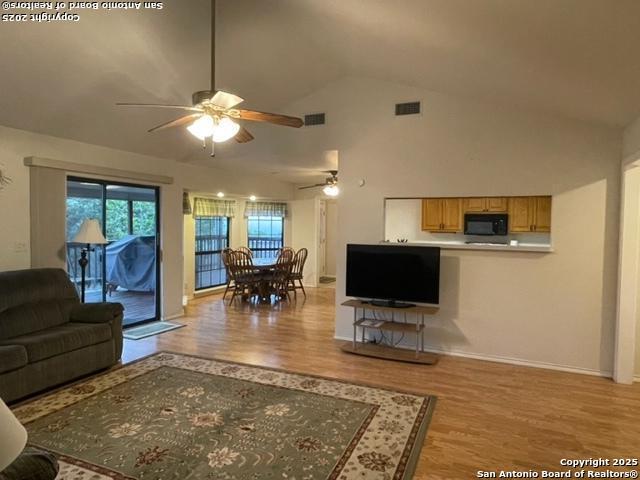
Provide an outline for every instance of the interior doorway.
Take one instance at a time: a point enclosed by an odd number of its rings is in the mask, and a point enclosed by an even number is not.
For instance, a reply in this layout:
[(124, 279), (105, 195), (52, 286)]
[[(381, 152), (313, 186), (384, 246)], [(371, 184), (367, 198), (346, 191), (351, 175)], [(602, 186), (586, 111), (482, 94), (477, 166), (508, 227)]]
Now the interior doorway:
[(85, 288), (86, 303), (110, 301), (124, 304), (124, 325), (128, 326), (159, 319), (160, 315), (160, 260), (159, 189), (154, 187), (73, 177), (68, 177), (67, 182), (66, 215), (67, 269), (70, 278), (79, 292), (81, 287), (81, 271), (78, 263), (83, 246), (71, 242), (85, 219), (96, 218), (108, 243), (103, 246), (92, 246), (93, 250), (88, 253)]
[(319, 284), (332, 285), (335, 281), (336, 275), (337, 253), (337, 201), (334, 199), (320, 199), (319, 232), (319, 259), (318, 261), (320, 269)]

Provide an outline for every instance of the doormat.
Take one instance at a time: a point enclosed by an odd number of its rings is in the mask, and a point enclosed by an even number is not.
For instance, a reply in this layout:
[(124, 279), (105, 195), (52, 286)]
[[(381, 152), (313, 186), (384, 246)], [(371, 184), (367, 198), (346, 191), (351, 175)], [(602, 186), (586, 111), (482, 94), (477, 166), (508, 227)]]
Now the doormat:
[(137, 340), (162, 333), (182, 327), (185, 325), (161, 321), (159, 322), (155, 322), (140, 326), (126, 329), (123, 334), (124, 338), (132, 340)]
[(14, 412), (28, 429), (30, 445), (56, 453), (65, 479), (131, 480), (174, 479), (205, 480), (236, 479), (409, 480), (412, 476), (435, 403), (435, 397), (407, 393), (284, 371), (169, 353), (160, 353), (86, 380), (17, 407)]

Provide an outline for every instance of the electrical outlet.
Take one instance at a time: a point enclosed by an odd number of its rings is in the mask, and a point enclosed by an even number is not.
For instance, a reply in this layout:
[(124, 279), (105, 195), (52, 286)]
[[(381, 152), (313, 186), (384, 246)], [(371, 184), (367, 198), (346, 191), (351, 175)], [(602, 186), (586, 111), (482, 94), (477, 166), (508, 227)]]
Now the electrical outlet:
[(26, 253), (27, 251), (27, 244), (24, 242), (15, 242), (14, 245), (14, 253)]

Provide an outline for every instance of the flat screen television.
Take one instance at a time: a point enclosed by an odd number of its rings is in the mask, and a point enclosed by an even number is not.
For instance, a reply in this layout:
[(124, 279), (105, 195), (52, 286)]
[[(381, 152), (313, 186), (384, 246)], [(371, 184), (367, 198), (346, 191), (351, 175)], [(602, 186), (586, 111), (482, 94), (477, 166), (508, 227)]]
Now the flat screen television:
[(401, 307), (410, 305), (402, 302), (416, 302), (432, 304), (439, 304), (440, 247), (400, 245), (375, 245), (347, 244), (346, 296), (375, 300), (377, 304)]

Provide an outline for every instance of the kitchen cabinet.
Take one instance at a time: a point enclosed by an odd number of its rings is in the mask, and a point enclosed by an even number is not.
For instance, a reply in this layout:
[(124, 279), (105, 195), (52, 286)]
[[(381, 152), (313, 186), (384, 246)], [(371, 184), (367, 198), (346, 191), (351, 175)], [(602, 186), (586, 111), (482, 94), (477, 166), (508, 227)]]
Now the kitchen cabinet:
[(423, 199), (422, 204), (422, 230), (427, 231), (439, 231), (442, 226), (442, 199), (438, 198), (431, 198), (429, 199)]
[(528, 197), (510, 197), (508, 201), (509, 207), (509, 231), (512, 233), (533, 232), (542, 233), (549, 233), (551, 228), (551, 196), (530, 196)]
[(551, 197), (547, 196), (536, 196), (538, 197), (533, 197), (535, 205), (535, 219), (533, 224), (535, 232), (549, 233), (551, 230)]
[(463, 203), (463, 212), (466, 213), (485, 213), (484, 212), (499, 213), (507, 212), (508, 208), (508, 201), (507, 197), (469, 197), (462, 199)]
[(496, 213), (506, 213), (508, 210), (508, 197), (487, 197), (486, 200), (486, 211)]
[(551, 233), (551, 216), (552, 196), (517, 196), (515, 197), (498, 197), (422, 198), (421, 230), (437, 233), (462, 233), (464, 213), (509, 213), (509, 233)]
[(460, 198), (429, 198), (422, 201), (422, 230), (426, 231), (446, 233), (455, 233), (462, 231), (461, 206), (462, 202)]

